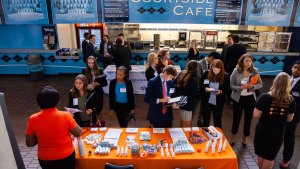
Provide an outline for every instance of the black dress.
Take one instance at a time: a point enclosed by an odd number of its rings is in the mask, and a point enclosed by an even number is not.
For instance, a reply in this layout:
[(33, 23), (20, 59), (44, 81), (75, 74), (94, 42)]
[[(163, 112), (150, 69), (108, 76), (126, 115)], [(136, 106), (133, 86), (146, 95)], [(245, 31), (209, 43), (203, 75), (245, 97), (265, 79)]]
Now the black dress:
[(295, 109), (295, 103), (293, 100), (290, 104), (286, 104), (278, 105), (273, 103), (272, 95), (268, 94), (263, 94), (257, 102), (255, 106), (258, 110), (262, 111), (261, 116), (255, 130), (254, 144), (255, 150), (255, 154), (263, 158), (271, 161), (274, 160), (283, 142), (286, 124), (287, 115), (294, 113)]

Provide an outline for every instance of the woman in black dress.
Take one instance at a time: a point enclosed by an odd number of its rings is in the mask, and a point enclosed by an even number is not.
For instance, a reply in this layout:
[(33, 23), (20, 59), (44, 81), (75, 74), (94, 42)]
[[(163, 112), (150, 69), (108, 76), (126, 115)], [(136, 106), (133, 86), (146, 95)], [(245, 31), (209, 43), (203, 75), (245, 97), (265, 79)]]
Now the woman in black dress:
[(152, 78), (158, 75), (158, 73), (156, 69), (156, 65), (158, 64), (158, 58), (156, 53), (153, 52), (149, 54), (147, 58), (148, 63), (144, 66), (146, 66), (146, 70), (145, 73), (147, 81), (148, 81)]
[(260, 169), (272, 169), (274, 164), (274, 160), (283, 142), (286, 125), (286, 121), (289, 122), (293, 119), (293, 117), (295, 110), (295, 103), (292, 96), (290, 94), (290, 78), (288, 74), (283, 72), (278, 74), (274, 80), (269, 93), (263, 94), (257, 102), (253, 113), (253, 117), (260, 117), (259, 121), (256, 127), (254, 141), (255, 152), (258, 156), (258, 164)]

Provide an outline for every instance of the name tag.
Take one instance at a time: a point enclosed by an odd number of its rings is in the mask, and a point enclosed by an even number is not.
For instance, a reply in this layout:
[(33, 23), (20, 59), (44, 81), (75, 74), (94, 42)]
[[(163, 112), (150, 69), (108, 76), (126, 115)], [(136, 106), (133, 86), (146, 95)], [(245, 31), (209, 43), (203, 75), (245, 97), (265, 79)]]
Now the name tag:
[(209, 84), (209, 80), (207, 79), (205, 79), (204, 82), (204, 84)]
[(299, 92), (292, 92), (292, 96), (300, 97), (299, 96)]
[(169, 93), (172, 94), (174, 93), (175, 89), (176, 88), (170, 88)]
[(109, 48), (111, 48), (110, 44), (108, 47)]
[(241, 80), (241, 84), (245, 84), (249, 82), (247, 81), (249, 80), (243, 79)]
[(120, 93), (126, 93), (126, 91), (127, 93), (126, 88), (120, 88)]
[(78, 98), (73, 98), (73, 105), (76, 106), (78, 105)]

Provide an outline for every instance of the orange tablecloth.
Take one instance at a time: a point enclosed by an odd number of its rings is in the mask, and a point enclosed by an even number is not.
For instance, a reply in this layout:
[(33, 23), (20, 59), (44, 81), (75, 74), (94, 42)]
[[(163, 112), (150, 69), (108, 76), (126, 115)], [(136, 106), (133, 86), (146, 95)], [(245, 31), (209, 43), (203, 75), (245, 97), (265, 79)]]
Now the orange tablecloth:
[[(176, 154), (175, 158), (170, 157), (170, 158), (167, 157), (161, 158), (159, 150), (156, 155), (143, 158), (131, 156), (130, 149), (127, 157), (123, 156), (116, 156), (116, 149), (112, 149), (109, 155), (95, 155), (94, 150), (91, 145), (85, 144), (86, 157), (80, 157), (78, 151), (76, 151), (76, 169), (104, 169), (104, 164), (107, 162), (114, 164), (121, 165), (133, 164), (136, 169), (174, 169), (177, 167), (183, 169), (196, 169), (200, 167), (204, 167), (204, 169), (238, 169), (238, 164), (236, 155), (229, 144), (226, 146), (226, 151), (218, 153), (216, 148), (216, 152), (213, 156), (210, 151), (205, 154), (205, 143), (193, 145), (196, 153), (190, 154)], [(137, 134), (127, 134), (124, 128), (117, 145), (126, 147), (126, 135), (136, 135), (136, 141), (139, 142), (139, 134), (142, 131), (149, 131), (151, 134), (151, 141), (146, 142), (149, 144), (157, 144), (159, 139), (167, 139), (169, 144), (173, 142), (172, 141), (168, 129), (165, 129), (166, 132), (162, 134), (153, 134), (152, 129), (146, 128), (139, 128), (139, 133)], [(89, 129), (83, 136), (84, 139), (89, 133), (90, 135)], [(88, 155), (88, 150), (92, 150), (92, 155)], [(201, 128), (199, 133), (205, 136)], [(186, 136), (188, 137), (190, 133), (186, 132)], [(105, 132), (101, 132), (104, 138)], [(197, 149), (201, 149), (201, 152), (197, 152)]]

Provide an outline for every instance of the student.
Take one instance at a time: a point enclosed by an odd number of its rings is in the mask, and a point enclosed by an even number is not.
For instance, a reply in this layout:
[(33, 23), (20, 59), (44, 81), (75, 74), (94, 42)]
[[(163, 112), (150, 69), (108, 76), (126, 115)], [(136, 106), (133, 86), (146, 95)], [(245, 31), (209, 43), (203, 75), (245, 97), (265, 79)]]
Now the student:
[[(96, 51), (97, 48), (96, 43), (96, 36), (92, 34), (89, 36), (89, 42), (85, 49), (86, 49), (86, 58), (83, 59), (85, 59), (89, 56), (94, 56), (97, 60), (101, 59), (99, 57), (99, 55)], [(87, 61), (85, 60), (84, 60), (85, 62)]]
[(196, 39), (193, 39), (191, 42), (190, 47), (188, 52), (188, 56), (187, 56), (189, 61), (192, 60), (199, 60), (199, 51), (197, 47), (198, 47), (198, 43)]
[(103, 100), (103, 96), (104, 92), (102, 87), (104, 87), (108, 84), (100, 84), (97, 82), (95, 82), (95, 77), (102, 75), (103, 75), (103, 70), (100, 68), (99, 68), (95, 57), (91, 56), (90, 55), (87, 59), (86, 68), (82, 70), (84, 71), (82, 73), (86, 76), (88, 83), (87, 87), (90, 93), (94, 92), (96, 93), (99, 100), (98, 99), (97, 105), (99, 112), (97, 112), (98, 116), (98, 120), (102, 121)]
[(293, 120), (291, 122), (287, 123), (284, 141), (283, 158), (283, 160), (280, 165), (281, 167), (286, 168), (288, 167), (291, 159), (293, 155), (295, 143), (295, 135), (296, 129), (300, 119), (300, 71), (300, 60), (297, 60), (293, 65), (291, 69), (292, 73), (291, 82), (291, 91), (290, 93), (293, 97), (295, 101), (296, 105), (296, 109)]
[[(243, 111), (244, 113), (244, 120), (243, 139), (242, 144), (245, 148), (247, 144), (247, 138), (250, 134), (251, 121), (252, 121), (254, 105), (255, 105), (256, 95), (255, 91), (261, 88), (263, 84), (259, 75), (258, 69), (254, 67), (253, 62), (253, 57), (249, 54), (246, 53), (240, 57), (237, 67), (234, 70), (230, 77), (230, 86), (232, 90), (231, 97), (233, 101), (233, 119), (231, 133), (232, 133), (231, 140), (231, 146), (235, 145), (236, 138), (239, 128), (240, 121)], [(256, 84), (250, 84), (250, 76), (254, 75), (258, 75), (258, 80)]]
[(154, 52), (150, 53), (149, 54), (147, 58), (148, 62), (145, 66), (146, 66), (146, 70), (145, 73), (147, 81), (148, 81), (152, 78), (158, 75), (158, 73), (156, 69), (156, 65), (158, 64), (158, 58), (156, 54), (157, 53), (152, 53)]
[(38, 113), (31, 115), (28, 121), (26, 131), (26, 146), (31, 147), (38, 145), (38, 158), (40, 165), (43, 169), (58, 168), (71, 169), (75, 169), (75, 152), (70, 133), (76, 137), (80, 137), (82, 133), (81, 129), (76, 123), (69, 112), (61, 111), (57, 110), (56, 107), (59, 100), (59, 95), (57, 90), (50, 86), (46, 86), (40, 90), (36, 98), (38, 104), (41, 109)]
[(254, 143), (255, 153), (258, 157), (257, 156), (258, 165), (260, 169), (272, 169), (274, 164), (274, 160), (283, 142), (286, 128), (286, 122), (291, 122), (293, 118), (295, 110), (295, 102), (293, 98), (290, 94), (290, 87), (291, 89), (290, 79), (289, 75), (283, 72), (278, 74), (274, 80), (269, 92), (261, 95), (255, 106), (253, 114), (254, 117), (260, 117), (255, 130)]
[(103, 37), (103, 41), (101, 42), (100, 47), (99, 54), (102, 61), (103, 59), (103, 68), (105, 69), (108, 65), (112, 64), (112, 52), (114, 48), (113, 43), (109, 41), (109, 39), (108, 35), (104, 35)]
[(192, 112), (194, 109), (196, 100), (197, 92), (196, 93), (198, 87), (197, 70), (197, 62), (194, 60), (190, 60), (187, 65), (185, 70), (181, 72), (178, 76), (176, 80), (176, 95), (181, 96), (187, 96), (187, 103), (183, 106), (180, 107), (180, 113), (181, 119), (180, 126), (183, 127), (191, 127), (192, 121)]
[(128, 124), (126, 122), (126, 118), (130, 115), (135, 115), (135, 107), (133, 89), (132, 82), (126, 78), (127, 74), (127, 69), (123, 66), (121, 66), (117, 68), (116, 73), (116, 79), (114, 79), (110, 82), (109, 89), (109, 101), (110, 109), (114, 111), (117, 117), (120, 127), (122, 127), (126, 128)]
[(177, 109), (180, 108), (176, 105), (174, 104), (171, 106), (167, 106), (166, 108), (165, 104), (169, 101), (172, 96), (176, 95), (174, 85), (174, 83), (172, 79), (177, 76), (177, 72), (175, 68), (172, 66), (166, 66), (160, 75), (153, 78), (149, 80), (147, 86), (144, 101), (149, 104), (149, 108), (148, 112), (147, 119), (153, 127), (164, 128), (168, 128), (172, 127), (173, 116), (172, 109), (173, 108)]
[[(114, 50), (113, 51), (113, 61), (115, 64), (117, 68), (121, 66), (124, 66), (128, 72), (128, 74), (131, 69), (130, 58), (130, 50), (126, 47), (123, 44), (122, 46), (122, 41), (119, 39), (116, 40), (116, 45)], [(127, 79), (128, 77), (130, 75), (127, 75)]]
[(80, 110), (81, 110), (81, 112), (77, 112), (74, 114), (74, 118), (79, 126), (84, 127), (88, 127), (97, 125), (99, 122), (98, 117), (97, 119), (99, 110), (97, 102), (98, 102), (98, 98), (96, 94), (90, 92), (87, 88), (88, 83), (86, 77), (82, 74), (80, 74), (75, 77), (74, 84), (72, 88), (69, 93), (69, 107), (72, 108), (76, 108)]
[(87, 52), (86, 47), (89, 43), (89, 39), (90, 33), (86, 32), (84, 34), (84, 38), (86, 38), (82, 41), (81, 50), (82, 48), (83, 58), (84, 63), (86, 63), (86, 59), (88, 56)]
[[(213, 119), (215, 128), (216, 127), (222, 128), (222, 116), (226, 93), (230, 90), (230, 82), (229, 75), (225, 72), (224, 65), (222, 61), (218, 59), (217, 59), (212, 62), (210, 70), (206, 71), (205, 72), (202, 77), (200, 81), (201, 99), (201, 107), (205, 107), (205, 109), (200, 109), (204, 112), (202, 112), (203, 116), (203, 124), (204, 128), (209, 126), (211, 111), (213, 114)], [(213, 89), (213, 91), (210, 90)]]
[(158, 73), (161, 73), (164, 68), (169, 65), (174, 65), (172, 61), (170, 59), (170, 54), (169, 50), (161, 50), (158, 55), (159, 60), (156, 68), (157, 68)]

